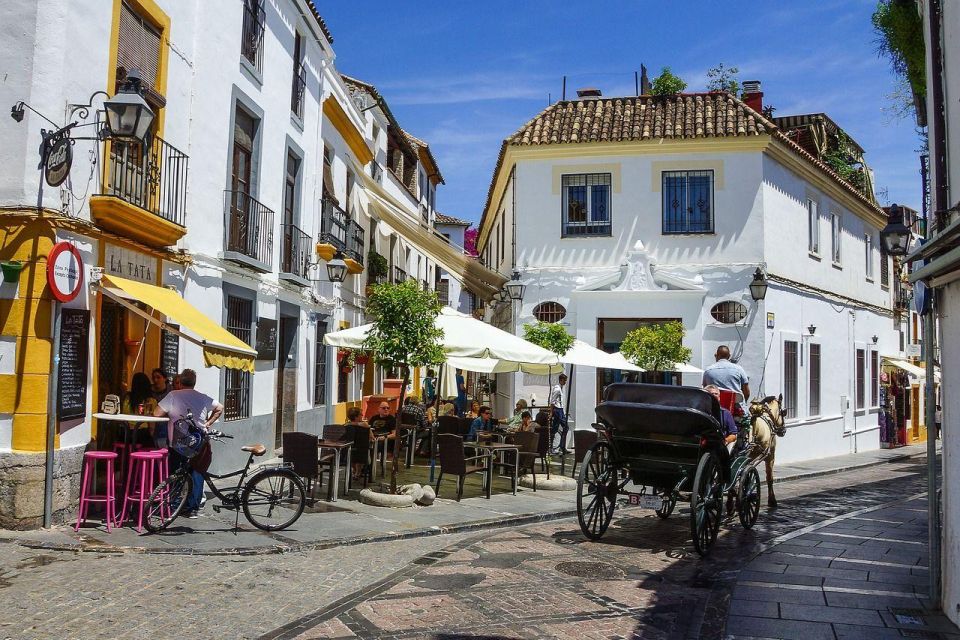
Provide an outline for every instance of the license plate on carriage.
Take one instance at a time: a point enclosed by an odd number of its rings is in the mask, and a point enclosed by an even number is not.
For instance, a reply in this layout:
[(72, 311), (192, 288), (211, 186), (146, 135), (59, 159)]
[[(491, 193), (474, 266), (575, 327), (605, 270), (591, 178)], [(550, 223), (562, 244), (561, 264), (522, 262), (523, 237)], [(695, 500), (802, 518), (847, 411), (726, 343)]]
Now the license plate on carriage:
[(634, 493), (630, 493), (628, 496), (629, 505), (636, 506), (647, 509), (659, 510), (662, 506), (663, 502), (663, 498), (659, 496), (647, 495), (643, 495)]

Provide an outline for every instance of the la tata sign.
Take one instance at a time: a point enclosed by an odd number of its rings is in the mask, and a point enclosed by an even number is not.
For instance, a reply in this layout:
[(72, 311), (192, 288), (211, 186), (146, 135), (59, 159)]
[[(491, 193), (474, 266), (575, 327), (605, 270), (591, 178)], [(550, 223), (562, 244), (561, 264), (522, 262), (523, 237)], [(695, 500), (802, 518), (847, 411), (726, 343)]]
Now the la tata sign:
[(71, 244), (67, 242), (58, 242), (52, 249), (47, 258), (47, 281), (54, 298), (61, 302), (68, 302), (74, 299), (81, 291), (84, 279), (84, 265), (79, 251)]

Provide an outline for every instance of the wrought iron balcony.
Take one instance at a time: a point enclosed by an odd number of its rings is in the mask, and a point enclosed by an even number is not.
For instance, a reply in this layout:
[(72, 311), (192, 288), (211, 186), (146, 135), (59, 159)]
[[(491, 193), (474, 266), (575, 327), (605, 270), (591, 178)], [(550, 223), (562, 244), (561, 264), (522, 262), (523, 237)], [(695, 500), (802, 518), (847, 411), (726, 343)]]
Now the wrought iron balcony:
[(912, 301), (913, 295), (912, 288), (900, 286), (896, 292), (894, 302), (895, 309), (901, 311), (909, 309)]
[(383, 172), (384, 170), (382, 165), (375, 161), (371, 162), (371, 176), (376, 183), (383, 184)]
[(265, 18), (265, 13), (263, 0), (244, 0), (244, 7), (241, 40), (241, 53), (254, 67), (258, 72), (262, 72), (263, 47)]
[(310, 236), (294, 225), (284, 224), (281, 228), (281, 273), (293, 275), (303, 279), (307, 279), (312, 248)]
[(155, 135), (146, 148), (138, 143), (110, 142), (107, 163), (106, 181), (102, 185), (101, 195), (116, 197), (150, 213), (182, 227), (185, 225), (187, 179), (188, 175), (188, 156)]
[(445, 306), (449, 306), (449, 280), (440, 280), (437, 285), (437, 292), (439, 301), (441, 305)]
[(397, 266), (393, 266), (393, 283), (401, 283), (407, 280), (407, 274), (404, 270)]
[(349, 220), (349, 232), (347, 238), (346, 255), (362, 266), (364, 263), (365, 231), (361, 225), (354, 220)]
[(225, 191), (226, 231), (226, 251), (248, 257), (269, 269), (272, 264), (273, 246), (273, 232), (274, 212), (245, 192), (239, 191)]
[(320, 243), (326, 243), (335, 246), (338, 250), (345, 251), (347, 247), (348, 230), (351, 224), (347, 213), (334, 202), (328, 198), (324, 198), (322, 202), (321, 231), (318, 239)]
[(299, 118), (303, 119), (303, 109), (306, 90), (307, 74), (303, 62), (296, 64), (293, 82), (291, 101), (291, 110)]

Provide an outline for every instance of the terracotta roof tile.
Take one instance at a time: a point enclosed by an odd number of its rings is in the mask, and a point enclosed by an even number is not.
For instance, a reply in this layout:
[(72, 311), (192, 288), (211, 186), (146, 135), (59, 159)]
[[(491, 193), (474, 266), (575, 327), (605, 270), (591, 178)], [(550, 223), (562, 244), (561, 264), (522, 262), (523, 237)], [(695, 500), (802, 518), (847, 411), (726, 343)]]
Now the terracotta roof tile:
[(309, 7), (322, 32), (331, 45), (334, 41), (331, 33), (327, 25), (321, 16), (314, 0), (306, 0), (307, 4)]
[(468, 222), (461, 219), (438, 212), (435, 212), (435, 222), (438, 224), (443, 224), (461, 226), (469, 227), (471, 223)]

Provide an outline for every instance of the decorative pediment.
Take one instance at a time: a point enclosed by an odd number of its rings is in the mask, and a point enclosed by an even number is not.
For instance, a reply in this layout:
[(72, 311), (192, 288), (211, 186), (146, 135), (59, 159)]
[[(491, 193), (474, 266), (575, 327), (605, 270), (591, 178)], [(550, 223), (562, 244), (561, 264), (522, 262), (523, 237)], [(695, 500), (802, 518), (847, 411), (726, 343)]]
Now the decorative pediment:
[(675, 290), (705, 290), (702, 277), (698, 275), (692, 277), (684, 275), (659, 267), (641, 241), (637, 241), (633, 248), (629, 251), (618, 270), (598, 278), (586, 282), (576, 290), (582, 291), (654, 291)]

